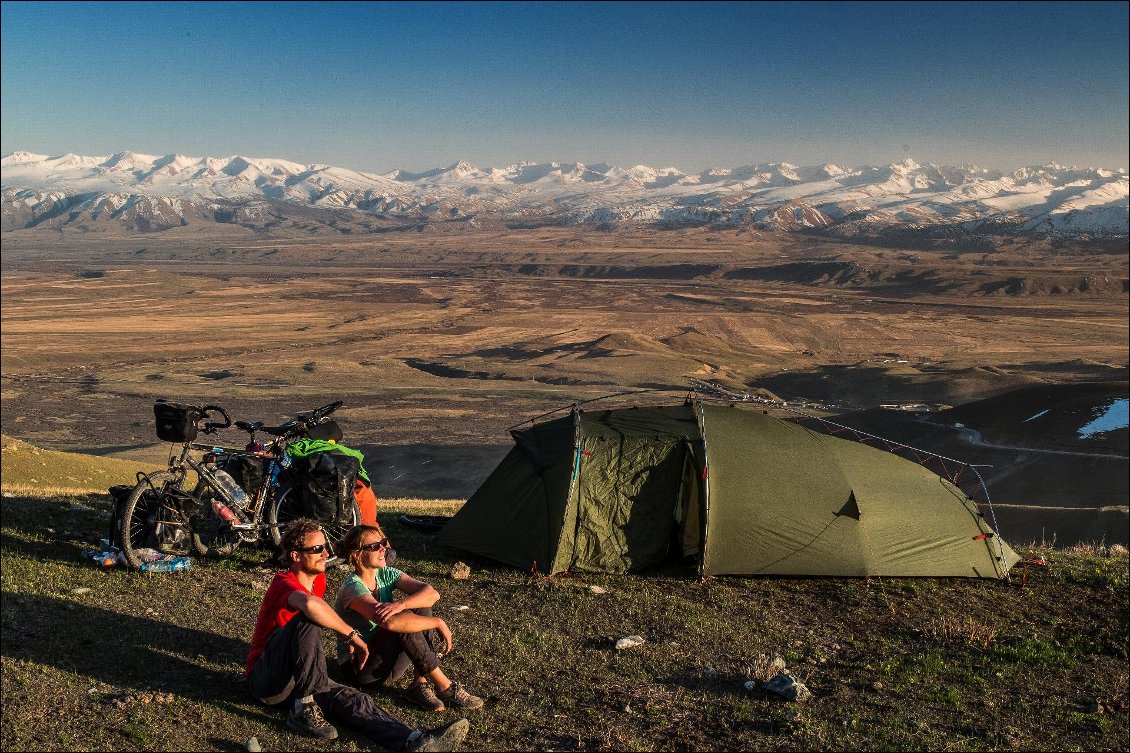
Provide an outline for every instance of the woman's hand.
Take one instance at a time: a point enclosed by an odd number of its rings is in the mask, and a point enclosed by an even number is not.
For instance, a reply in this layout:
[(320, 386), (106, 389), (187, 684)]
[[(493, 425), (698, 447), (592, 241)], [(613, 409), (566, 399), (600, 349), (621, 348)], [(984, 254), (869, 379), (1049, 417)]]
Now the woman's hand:
[(437, 624), (435, 629), (440, 633), (446, 643), (446, 647), (443, 653), (445, 654), (450, 654), (453, 648), (453, 635), (448, 625), (444, 620), (437, 618)]
[(394, 615), (406, 610), (403, 602), (399, 600), (387, 603), (376, 602), (372, 619), (372, 621), (380, 625)]

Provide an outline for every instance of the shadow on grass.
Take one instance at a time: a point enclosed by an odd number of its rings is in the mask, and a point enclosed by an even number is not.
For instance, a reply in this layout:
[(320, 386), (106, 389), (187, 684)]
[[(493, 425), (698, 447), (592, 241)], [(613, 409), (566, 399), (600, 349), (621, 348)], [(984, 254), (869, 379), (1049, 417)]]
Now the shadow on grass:
[(3, 550), (21, 553), (40, 561), (51, 561), (70, 564), (80, 559), (82, 551), (96, 545), (99, 540), (108, 536), (110, 511), (112, 506), (109, 495), (91, 494), (79, 497), (65, 498), (13, 497), (3, 500), (3, 525), (6, 532), (2, 539)]
[(4, 591), (3, 598), (6, 613), (1, 653), (7, 659), (33, 662), (86, 677), (126, 691), (163, 691), (222, 708), (251, 720), (276, 724), (276, 715), (264, 709), (260, 714), (243, 707), (255, 701), (237, 681), (238, 675), (230, 670), (211, 669), (202, 664), (207, 660), (223, 662), (241, 661), (247, 650), (246, 643), (203, 630), (183, 627), (155, 619), (132, 616), (85, 605), (77, 608), (72, 600)]

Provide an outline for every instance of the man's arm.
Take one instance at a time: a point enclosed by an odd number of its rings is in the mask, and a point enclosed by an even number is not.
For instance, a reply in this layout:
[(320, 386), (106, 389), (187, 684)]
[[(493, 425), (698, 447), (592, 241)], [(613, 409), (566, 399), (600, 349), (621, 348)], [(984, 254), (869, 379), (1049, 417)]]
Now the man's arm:
[(331, 608), (325, 600), (311, 594), (296, 590), (288, 596), (287, 603), (288, 608), (302, 612), (310, 621), (323, 628), (333, 631), (344, 638), (352, 634), (349, 644), (350, 651), (354, 660), (359, 666), (363, 666), (368, 656), (368, 647), (363, 638)]

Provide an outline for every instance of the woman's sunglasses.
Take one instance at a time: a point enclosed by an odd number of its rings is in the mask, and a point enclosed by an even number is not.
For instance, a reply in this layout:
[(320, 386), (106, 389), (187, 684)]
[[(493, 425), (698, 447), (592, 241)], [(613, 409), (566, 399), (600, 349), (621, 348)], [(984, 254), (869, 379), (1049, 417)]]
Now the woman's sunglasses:
[(308, 547), (298, 547), (294, 550), (302, 553), (307, 553), (320, 554), (328, 548), (328, 544), (321, 544), (315, 545)]
[(359, 551), (366, 551), (375, 552), (380, 550), (380, 549), (388, 547), (390, 542), (388, 538), (383, 538), (383, 539), (366, 544), (359, 547)]

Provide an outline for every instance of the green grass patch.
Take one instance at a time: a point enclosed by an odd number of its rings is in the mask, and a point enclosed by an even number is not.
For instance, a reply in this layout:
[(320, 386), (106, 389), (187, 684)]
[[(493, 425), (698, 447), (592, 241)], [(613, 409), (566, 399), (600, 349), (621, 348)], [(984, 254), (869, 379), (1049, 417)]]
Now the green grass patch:
[[(1127, 559), (1082, 552), (1056, 554), (1048, 571), (1032, 571), (1023, 589), (991, 581), (928, 579), (700, 579), (677, 565), (640, 575), (544, 578), (437, 547), (430, 535), (399, 523), (400, 514), (451, 513), (460, 501), (384, 500), (380, 516), (399, 553), (398, 566), (435, 585), (443, 596), (435, 611), (453, 627), (456, 650), (444, 660), (447, 672), (487, 700), (487, 708), (473, 714), (467, 750), (895, 750), (1124, 749), (1127, 736), (1127, 590), (1108, 587), (1125, 579)], [(258, 606), (273, 572), (265, 550), (243, 549), (224, 561), (199, 561), (185, 574), (155, 575), (100, 569), (81, 559), (81, 550), (104, 535), (111, 500), (102, 494), (60, 496), (20, 494), (2, 499), (2, 741), (3, 750), (234, 750), (254, 735), (269, 750), (307, 750), (311, 742), (286, 730), (283, 712), (261, 706), (236, 686)], [(814, 694), (801, 706), (743, 685), (763, 671), (779, 655)], [(390, 690), (375, 693), (378, 703), (415, 726), (431, 725), (454, 717), (420, 712)], [(317, 746), (322, 750), (371, 750), (373, 742), (344, 728), (340, 740)], [(648, 639), (641, 647), (616, 651), (615, 640), (635, 633)], [(472, 566), (469, 580), (453, 580), (448, 573), (458, 559)], [(330, 593), (335, 593), (345, 571), (330, 571)], [(1086, 575), (1097, 567), (1113, 575), (1100, 579)]]

